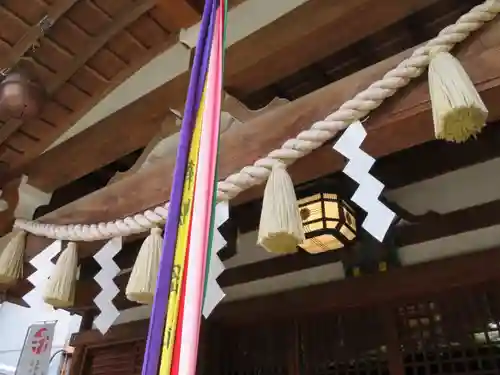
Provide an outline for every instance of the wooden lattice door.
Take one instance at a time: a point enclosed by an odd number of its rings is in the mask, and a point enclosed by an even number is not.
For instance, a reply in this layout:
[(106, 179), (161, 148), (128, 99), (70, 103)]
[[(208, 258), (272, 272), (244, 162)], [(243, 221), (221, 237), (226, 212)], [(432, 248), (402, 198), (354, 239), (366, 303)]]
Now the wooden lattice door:
[(203, 375), (434, 375), (500, 375), (500, 284), (494, 283), (444, 291), (421, 297), (380, 302), (373, 306), (352, 308), (339, 311), (318, 313), (305, 316), (292, 316), (293, 312), (286, 319), (248, 324), (215, 324), (211, 329), (208, 338), (207, 366)]
[(500, 333), (499, 329), (500, 317), (500, 285), (495, 284), (466, 289), (461, 289), (399, 305), (395, 310), (400, 341), (405, 369), (405, 375), (496, 375), (500, 374)]
[(300, 375), (388, 375), (389, 373), (386, 355), (387, 351), (383, 315), (376, 309), (357, 309), (334, 314), (330, 313), (300, 320), (300, 326)]
[(82, 375), (140, 375), (144, 352), (145, 345), (145, 341), (141, 340), (94, 347), (87, 349), (85, 364)]
[(207, 353), (207, 365), (204, 374), (233, 375), (389, 375), (380, 314), (375, 314), (370, 310), (356, 310), (338, 314), (331, 313), (311, 316), (298, 319), (277, 320), (269, 323), (259, 323), (239, 325), (215, 325), (211, 327), (208, 339), (210, 349)]
[(271, 324), (254, 324), (237, 326), (227, 325), (213, 325), (208, 336), (207, 360), (204, 370), (204, 375), (287, 375), (292, 374), (290, 352), (293, 345), (293, 322), (275, 322)]

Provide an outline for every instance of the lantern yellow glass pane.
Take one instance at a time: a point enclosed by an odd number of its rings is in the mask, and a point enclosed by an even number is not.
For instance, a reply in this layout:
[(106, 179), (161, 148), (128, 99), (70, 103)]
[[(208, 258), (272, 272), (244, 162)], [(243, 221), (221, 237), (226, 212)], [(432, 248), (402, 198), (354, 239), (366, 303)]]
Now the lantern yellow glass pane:
[(337, 202), (324, 201), (325, 209), (325, 218), (328, 220), (338, 220), (340, 217), (339, 206)]
[(304, 230), (307, 234), (308, 233), (324, 229), (323, 222), (321, 221), (315, 221), (317, 222), (305, 223), (303, 224)]
[(301, 208), (311, 202), (318, 201), (321, 199), (321, 194), (314, 194), (314, 195), (307, 197), (301, 199), (297, 201), (299, 208)]
[(309, 216), (305, 217), (303, 221), (304, 225), (312, 221), (316, 221), (322, 219), (324, 215), (323, 216), (322, 206), (321, 202), (315, 202), (301, 207), (300, 210), (307, 210)]
[(351, 241), (356, 237), (356, 233), (351, 230), (347, 225), (343, 224), (341, 228), (340, 227), (340, 232), (347, 240)]
[(355, 216), (351, 214), (351, 212), (344, 208), (343, 209), (344, 214), (347, 224), (352, 228), (356, 228), (356, 220)]
[[(356, 219), (345, 207), (345, 201), (340, 203), (336, 201), (339, 197), (335, 194), (327, 193), (320, 193), (298, 200), (299, 207), (303, 213), (307, 213), (306, 217), (303, 216), (303, 224), (305, 232), (312, 237), (305, 240), (300, 246), (306, 251), (310, 253), (319, 253), (331, 250), (341, 249), (345, 245), (337, 238), (339, 233), (337, 229), (341, 217), (345, 217), (347, 221), (341, 223), (340, 233), (349, 241), (353, 240), (356, 236), (355, 230), (356, 226)], [(314, 233), (328, 228), (332, 234), (323, 234), (314, 236)], [(339, 210), (343, 210), (343, 216)]]
[(334, 221), (327, 221), (326, 223), (326, 227), (327, 229), (331, 229), (336, 231), (337, 229), (336, 230), (338, 223), (338, 221), (336, 220)]
[(338, 194), (324, 193), (323, 196), (326, 199), (332, 200), (336, 200), (338, 198), (337, 195)]
[(322, 252), (339, 249), (343, 247), (343, 244), (337, 238), (332, 235), (324, 234), (313, 238), (307, 239), (299, 245), (302, 248), (306, 251), (312, 254), (322, 253)]

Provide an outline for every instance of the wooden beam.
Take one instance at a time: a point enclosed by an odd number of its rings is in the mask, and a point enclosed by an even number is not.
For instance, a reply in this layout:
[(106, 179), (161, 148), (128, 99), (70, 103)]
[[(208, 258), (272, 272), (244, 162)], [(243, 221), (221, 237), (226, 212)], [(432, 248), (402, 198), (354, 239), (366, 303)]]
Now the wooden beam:
[[(76, 71), (101, 49), (112, 37), (132, 22), (151, 9), (156, 4), (157, 0), (141, 0), (141, 1), (131, 4), (118, 13), (112, 23), (106, 26), (82, 52), (76, 56), (72, 63), (66, 67), (55, 76), (51, 83), (46, 89), (49, 94), (53, 93), (74, 75)], [(21, 120), (11, 119), (0, 128), (0, 145), (24, 123)]]
[[(378, 160), (371, 172), (375, 176), (385, 184), (386, 190), (391, 190), (419, 182), (496, 158), (500, 157), (500, 123), (496, 122), (485, 128), (483, 132), (473, 141), (460, 144), (449, 143), (436, 140), (419, 145), (382, 158)], [(262, 200), (258, 199), (233, 207), (231, 217), (237, 224), (239, 233), (246, 233), (256, 230), (259, 224)], [(333, 178), (339, 178), (346, 177), (341, 172), (337, 172)]]
[(147, 336), (148, 328), (148, 322), (143, 320), (141, 321), (136, 321), (111, 327), (104, 337), (100, 331), (96, 330), (86, 330), (72, 335), (69, 344), (74, 347), (82, 346), (86, 346), (107, 344), (118, 341), (141, 339), (145, 338)]
[(421, 223), (401, 226), (397, 231), (395, 242), (401, 247), (421, 243), (455, 235), (466, 232), (482, 229), (500, 224), (500, 218), (498, 214), (500, 211), (500, 200), (497, 200), (466, 208), (440, 215), (440, 214), (433, 215)]
[[(438, 214), (430, 216), (423, 215), (421, 222), (402, 226), (395, 228), (394, 237), (394, 244), (399, 247), (414, 245), (442, 238), (493, 226), (500, 225), (500, 218), (498, 214), (500, 210), (500, 200), (490, 202), (440, 215)], [(229, 269), (222, 274), (219, 279), (220, 284), (225, 287), (245, 283), (307, 269), (340, 261), (341, 255), (336, 252), (329, 252), (317, 255), (311, 255), (304, 252), (269, 259)]]
[(340, 310), (350, 308), (371, 306), (376, 304), (380, 305), (403, 298), (408, 299), (456, 288), (476, 285), (500, 279), (500, 274), (497, 266), (500, 261), (500, 248), (495, 248), (477, 253), (391, 270), (387, 272), (297, 289), (277, 294), (224, 304), (218, 306), (210, 319), (219, 320), (225, 323), (247, 321), (255, 321), (263, 318), (270, 319), (288, 317), (292, 314), (303, 314), (315, 312)]
[[(216, 319), (257, 319), (261, 316), (269, 316), (276, 317), (287, 312), (300, 310), (304, 312), (317, 308), (321, 310), (366, 306), (378, 302), (382, 303), (399, 298), (416, 296), (445, 289), (477, 284), (500, 279), (497, 266), (500, 260), (500, 248), (497, 248), (401, 268), (393, 269), (385, 273), (381, 273), (304, 288), (263, 297), (256, 297), (246, 301), (223, 304), (215, 312)], [(76, 309), (80, 310), (89, 309), (94, 309), (93, 299), (99, 291), (98, 285), (92, 280), (83, 280), (78, 283), (76, 295)], [(318, 298), (316, 304), (307, 304), (310, 296), (335, 296), (335, 298)], [(115, 300), (115, 304), (119, 305), (123, 309), (131, 306), (124, 303), (124, 296), (119, 301)], [(117, 281), (122, 291), (126, 284), (121, 282), (126, 278), (121, 278)], [(244, 266), (232, 269), (241, 271)], [(224, 272), (223, 275), (231, 271), (231, 269)]]
[[(361, 0), (342, 2), (311, 0), (298, 8), (252, 35), (237, 45), (227, 57), (227, 66), (233, 65), (238, 66), (238, 71), (233, 71), (228, 74), (227, 85), (240, 95), (244, 96), (292, 74), (354, 43), (391, 25), (420, 10), (438, 2), (437, 0), (413, 0), (409, 1), (387, 0), (382, 4), (374, 0)], [(272, 43), (262, 43), (266, 40), (272, 40)], [(287, 55), (294, 58), (282, 58)], [(355, 18), (359, 22), (352, 22)]]
[(158, 9), (161, 9), (164, 18), (168, 20), (168, 25), (174, 25), (176, 29), (180, 29), (189, 27), (193, 25), (200, 20), (200, 13), (186, 0), (157, 0), (157, 5)]
[[(322, 119), (332, 110), (394, 66), (410, 52), (406, 52), (368, 68), (251, 121), (245, 126), (230, 129), (222, 135), (219, 177), (223, 178), (248, 165), (279, 146), (290, 137), (309, 127), (315, 121)], [(172, 174), (175, 159), (173, 155), (156, 165), (95, 192), (43, 217), (43, 221), (53, 223), (83, 223), (113, 220), (154, 206), (167, 200), (170, 192), (169, 178)], [(376, 158), (432, 140), (433, 134), (426, 79), (422, 79), (373, 114), (367, 126), (368, 136), (363, 148)], [(463, 62), (490, 109), (490, 120), (500, 119), (500, 107), (495, 104), (500, 91), (500, 67), (496, 62), (500, 55), (500, 46), (477, 52), (477, 47), (482, 44), (480, 38), (467, 47), (476, 52), (463, 58)], [(298, 161), (290, 170), (295, 183), (301, 183), (340, 170), (344, 165), (343, 157), (331, 150), (331, 145), (326, 145)], [(239, 203), (254, 199), (262, 195), (262, 187), (256, 187), (242, 194), (234, 203)], [(500, 33), (500, 22), (497, 22), (495, 30)], [(272, 126), (279, 123), (280, 127)]]
[(69, 10), (78, 0), (59, 0), (49, 7), (44, 18), (38, 23), (32, 26), (26, 34), (13, 46), (8, 54), (4, 55), (0, 55), (0, 70), (12, 68), (18, 62), (20, 58), (24, 56), (26, 52), (30, 50), (43, 35), (45, 32), (42, 22), (46, 22), (50, 24), (53, 24)]
[[(434, 140), (379, 159), (371, 171), (374, 176), (383, 181), (387, 190), (391, 190), (411, 184), (436, 177), (440, 175), (500, 157), (500, 124), (496, 122), (491, 124), (484, 129), (474, 141), (457, 144)], [(400, 166), (404, 164), (404, 171)]]
[[(334, 2), (319, 0), (311, 0), (269, 25), (229, 47), (227, 55), (225, 84), (236, 91), (240, 90), (243, 84), (258, 82), (258, 86), (276, 81), (280, 78), (346, 46), (364, 38), (373, 32), (399, 20), (417, 10), (436, 2), (436, 0), (420, 0), (402, 1), (392, 0), (381, 8), (376, 0), (356, 0), (348, 2)], [(61, 186), (109, 163), (128, 153), (145, 146), (158, 132), (162, 120), (169, 108), (182, 109), (188, 83), (188, 73), (186, 72), (111, 115), (69, 140), (40, 156), (30, 167), (28, 173), (31, 184), (45, 191), (53, 191)], [(356, 14), (370, 14), (369, 21), (354, 24), (350, 21)], [(55, 161), (58, 166), (57, 172), (51, 167)], [(283, 55), (294, 56), (294, 58), (282, 59)], [(170, 132), (175, 133), (179, 128), (172, 128)], [(92, 158), (85, 157), (90, 153)]]
[[(500, 209), (500, 200), (490, 202), (441, 215), (429, 216), (423, 215), (421, 222), (395, 228), (394, 241), (397, 247), (413, 245), (445, 237), (489, 227), (500, 224), (498, 213)], [(221, 286), (228, 287), (247, 283), (300, 271), (333, 263), (343, 259), (354, 249), (347, 248), (343, 250), (313, 255), (303, 252), (268, 259), (227, 269), (218, 279)], [(93, 299), (100, 292), (100, 287), (91, 279), (84, 278), (78, 281), (75, 305), (77, 309), (84, 309), (93, 308)], [(128, 272), (117, 276), (114, 280), (121, 292), (115, 299), (116, 304), (123, 307), (133, 305), (125, 299), (124, 291), (130, 275)], [(89, 255), (78, 252), (83, 257)]]

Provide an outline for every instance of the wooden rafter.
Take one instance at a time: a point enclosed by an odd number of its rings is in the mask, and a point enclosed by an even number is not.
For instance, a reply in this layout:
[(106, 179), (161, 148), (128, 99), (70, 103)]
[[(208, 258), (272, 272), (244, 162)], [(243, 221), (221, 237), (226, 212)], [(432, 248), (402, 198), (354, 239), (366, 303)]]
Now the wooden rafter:
[[(57, 74), (46, 89), (50, 95), (59, 88), (83, 65), (93, 56), (116, 34), (132, 22), (151, 9), (156, 4), (157, 0), (141, 0), (126, 7), (117, 15), (113, 21), (105, 27), (83, 51), (83, 52), (76, 57), (71, 64)], [(4, 142), (7, 138), (17, 130), (24, 123), (16, 119), (11, 119), (0, 128), (0, 143)]]
[[(237, 70), (227, 73), (227, 85), (241, 95), (245, 95), (287, 76), (355, 43), (410, 15), (439, 1), (440, 0), (413, 0), (409, 1), (385, 0), (383, 4), (374, 0), (360, 0), (341, 2), (310, 0), (284, 18), (280, 19), (261, 30), (261, 37), (257, 34), (251, 35), (237, 47), (233, 53), (227, 55), (227, 65), (239, 66)], [(262, 40), (272, 40), (273, 43), (263, 43)], [(283, 58), (283, 56), (293, 56), (293, 58)], [(352, 21), (359, 18), (359, 22)], [(249, 55), (248, 50), (253, 51)]]
[[(245, 126), (229, 130), (222, 136), (220, 166), (220, 178), (225, 177), (244, 167), (279, 146), (291, 136), (310, 126), (313, 122), (322, 119), (334, 108), (353, 95), (361, 87), (365, 87), (400, 61), (406, 52), (357, 73), (263, 116), (256, 118)], [(173, 155), (156, 165), (80, 199), (44, 217), (46, 221), (54, 223), (77, 223), (113, 220), (145, 209), (164, 202), (170, 191), (170, 185), (165, 178), (171, 175), (175, 159)], [(390, 102), (372, 116), (367, 127), (369, 134), (363, 147), (375, 157), (380, 157), (432, 140), (433, 134), (427, 84), (424, 80)], [(500, 119), (500, 108), (496, 104), (500, 88), (500, 68), (496, 62), (500, 55), (500, 22), (497, 21), (489, 30), (490, 35), (497, 45), (489, 48), (484, 48), (485, 39), (477, 38), (462, 51), (464, 64), (489, 108), (491, 120)], [(331, 150), (331, 145), (326, 145), (298, 161), (291, 168), (292, 177), (297, 184), (340, 170), (344, 165), (343, 158)], [(262, 187), (256, 187), (242, 194), (235, 202), (242, 202), (257, 198), (262, 195)], [(101, 207), (108, 207), (104, 213)], [(148, 181), (147, 187), (142, 181)]]
[(25, 53), (30, 50), (37, 41), (42, 37), (45, 32), (43, 22), (48, 22), (50, 26), (54, 23), (70, 9), (78, 0), (59, 0), (47, 10), (46, 16), (37, 24), (32, 26), (29, 30), (11, 49), (9, 54), (4, 55), (0, 55), (0, 69), (8, 69), (14, 66)]
[[(380, 8), (375, 0), (358, 0), (340, 3), (313, 0), (307, 2), (293, 11), (228, 48), (225, 78), (226, 87), (236, 90), (245, 82), (262, 82), (270, 83), (309, 64), (314, 61), (354, 43), (418, 10), (436, 2), (435, 0), (417, 1), (393, 1)], [(184, 73), (155, 90), (106, 118), (55, 148), (41, 155), (29, 168), (30, 183), (43, 190), (51, 191), (111, 162), (118, 158), (144, 146), (156, 134), (168, 108), (182, 108), (188, 82), (188, 73)], [(334, 32), (338, 25), (354, 25), (348, 22), (356, 13), (366, 8), (378, 9), (369, 22), (359, 27), (342, 27), (342, 33)], [(57, 173), (53, 173), (50, 167), (56, 159), (60, 168)], [(92, 159), (85, 157), (90, 150), (94, 150)], [(295, 56), (293, 59), (282, 59), (283, 55)], [(308, 45), (308, 53), (300, 51)], [(172, 127), (171, 133), (178, 131), (178, 127)], [(141, 128), (132, 124), (142, 123)], [(96, 150), (107, 150), (104, 153)], [(383, 9), (391, 9), (385, 13)], [(111, 137), (114, 141), (108, 142)]]
[(169, 23), (180, 29), (196, 23), (200, 17), (200, 13), (196, 9), (191, 6), (187, 0), (157, 0), (157, 4), (158, 8), (162, 9), (165, 17), (169, 20)]

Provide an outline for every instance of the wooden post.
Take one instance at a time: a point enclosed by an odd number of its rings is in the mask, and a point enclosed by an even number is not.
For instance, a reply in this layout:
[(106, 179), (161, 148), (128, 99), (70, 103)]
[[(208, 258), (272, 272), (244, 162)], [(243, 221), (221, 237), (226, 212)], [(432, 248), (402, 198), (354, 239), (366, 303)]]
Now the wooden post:
[(301, 355), (300, 350), (301, 350), (300, 345), (300, 332), (298, 322), (297, 320), (294, 320), (289, 333), (290, 337), (289, 336), (290, 343), (288, 353), (289, 362), (288, 363), (288, 375), (301, 375), (300, 356)]
[(384, 327), (386, 337), (388, 366), (390, 375), (404, 375), (405, 371), (400, 342), (396, 322), (396, 318), (394, 314), (394, 310), (389, 306), (383, 306), (380, 311)]

